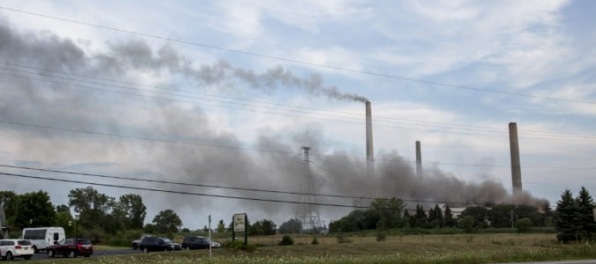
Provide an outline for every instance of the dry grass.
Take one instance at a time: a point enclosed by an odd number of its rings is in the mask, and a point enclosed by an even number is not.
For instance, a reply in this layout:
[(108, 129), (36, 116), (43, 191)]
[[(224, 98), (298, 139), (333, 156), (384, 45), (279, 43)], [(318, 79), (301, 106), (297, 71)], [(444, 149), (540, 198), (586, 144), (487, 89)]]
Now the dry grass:
[[(531, 234), (527, 235), (509, 234), (476, 234), (472, 235), (459, 234), (455, 235), (427, 235), (387, 236), (385, 241), (377, 242), (374, 235), (358, 235), (344, 237), (344, 241), (349, 240), (349, 243), (338, 243), (337, 236), (317, 236), (318, 245), (311, 245), (312, 236), (300, 235), (293, 236), (295, 246), (276, 246), (283, 236), (251, 237), (250, 242), (268, 246), (258, 247), (256, 251), (251, 253), (221, 249), (213, 250), (213, 260), (209, 263), (358, 263), (479, 263), (542, 260), (551, 260), (596, 258), (596, 247), (588, 244), (564, 245), (556, 243), (554, 234)], [(203, 250), (145, 254), (72, 260), (60, 260), (59, 263), (78, 263), (82, 262), (123, 264), (142, 263), (163, 263), (182, 264), (208, 261), (208, 250)], [(217, 241), (226, 242), (221, 239)]]

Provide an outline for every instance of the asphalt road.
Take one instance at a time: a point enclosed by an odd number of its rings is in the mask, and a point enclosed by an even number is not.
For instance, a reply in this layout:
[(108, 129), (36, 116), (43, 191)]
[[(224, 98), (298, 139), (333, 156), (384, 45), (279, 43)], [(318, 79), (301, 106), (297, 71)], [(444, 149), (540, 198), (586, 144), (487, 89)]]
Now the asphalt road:
[[(143, 252), (139, 250), (126, 249), (122, 249), (120, 250), (95, 250), (91, 258), (100, 256), (121, 255), (140, 254)], [(47, 252), (42, 252), (35, 254), (32, 260), (36, 260), (49, 259), (49, 258), (46, 253)], [(57, 256), (56, 259), (58, 259), (62, 258), (61, 256)], [(83, 256), (79, 256), (78, 258), (84, 258)]]

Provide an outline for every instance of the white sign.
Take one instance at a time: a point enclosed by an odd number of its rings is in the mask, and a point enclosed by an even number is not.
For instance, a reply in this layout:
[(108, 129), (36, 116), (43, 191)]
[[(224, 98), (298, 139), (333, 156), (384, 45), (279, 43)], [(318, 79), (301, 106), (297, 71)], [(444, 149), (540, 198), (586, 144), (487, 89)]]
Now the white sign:
[(239, 214), (234, 214), (233, 217), (234, 231), (237, 232), (245, 232), (245, 221), (246, 215), (245, 213), (241, 213)]

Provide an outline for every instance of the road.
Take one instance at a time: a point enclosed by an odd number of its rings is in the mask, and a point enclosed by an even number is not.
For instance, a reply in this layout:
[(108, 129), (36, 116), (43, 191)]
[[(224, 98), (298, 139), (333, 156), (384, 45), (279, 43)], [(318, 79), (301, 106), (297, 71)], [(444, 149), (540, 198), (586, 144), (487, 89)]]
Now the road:
[[(125, 249), (120, 249), (118, 250), (95, 250), (92, 256), (91, 257), (105, 256), (116, 255), (125, 255), (136, 254), (140, 254), (143, 252), (139, 250)], [(49, 258), (46, 253), (47, 252), (43, 252), (35, 254), (32, 260), (36, 260), (49, 259)], [(61, 255), (60, 257), (56, 257), (57, 259), (61, 258)], [(81, 256), (79, 256), (79, 258), (84, 258)]]

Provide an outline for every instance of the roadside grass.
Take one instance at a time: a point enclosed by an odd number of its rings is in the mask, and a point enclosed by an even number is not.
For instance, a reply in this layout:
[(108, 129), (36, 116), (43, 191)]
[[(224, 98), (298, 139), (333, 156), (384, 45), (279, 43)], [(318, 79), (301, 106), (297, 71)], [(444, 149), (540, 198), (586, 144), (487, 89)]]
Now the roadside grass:
[[(36, 261), (29, 261), (29, 263), (98, 263), (113, 264), (156, 263), (181, 264), (202, 262), (213, 263), (348, 263), (460, 263), (484, 263), (579, 259), (596, 258), (596, 245), (586, 244), (577, 244), (565, 245), (557, 244), (553, 234), (474, 234), (470, 235), (459, 234), (455, 235), (431, 235), (387, 236), (385, 241), (377, 242), (373, 235), (355, 236), (344, 236), (349, 243), (338, 243), (337, 236), (317, 236), (318, 245), (311, 245), (312, 236), (297, 236), (293, 239), (303, 243), (290, 246), (262, 246), (252, 253), (222, 249), (213, 249), (213, 257), (210, 261), (208, 250), (170, 252), (70, 259), (56, 259)], [(251, 243), (269, 241), (271, 237), (250, 238)], [(274, 236), (273, 240), (277, 242), (281, 240), (281, 236)]]

